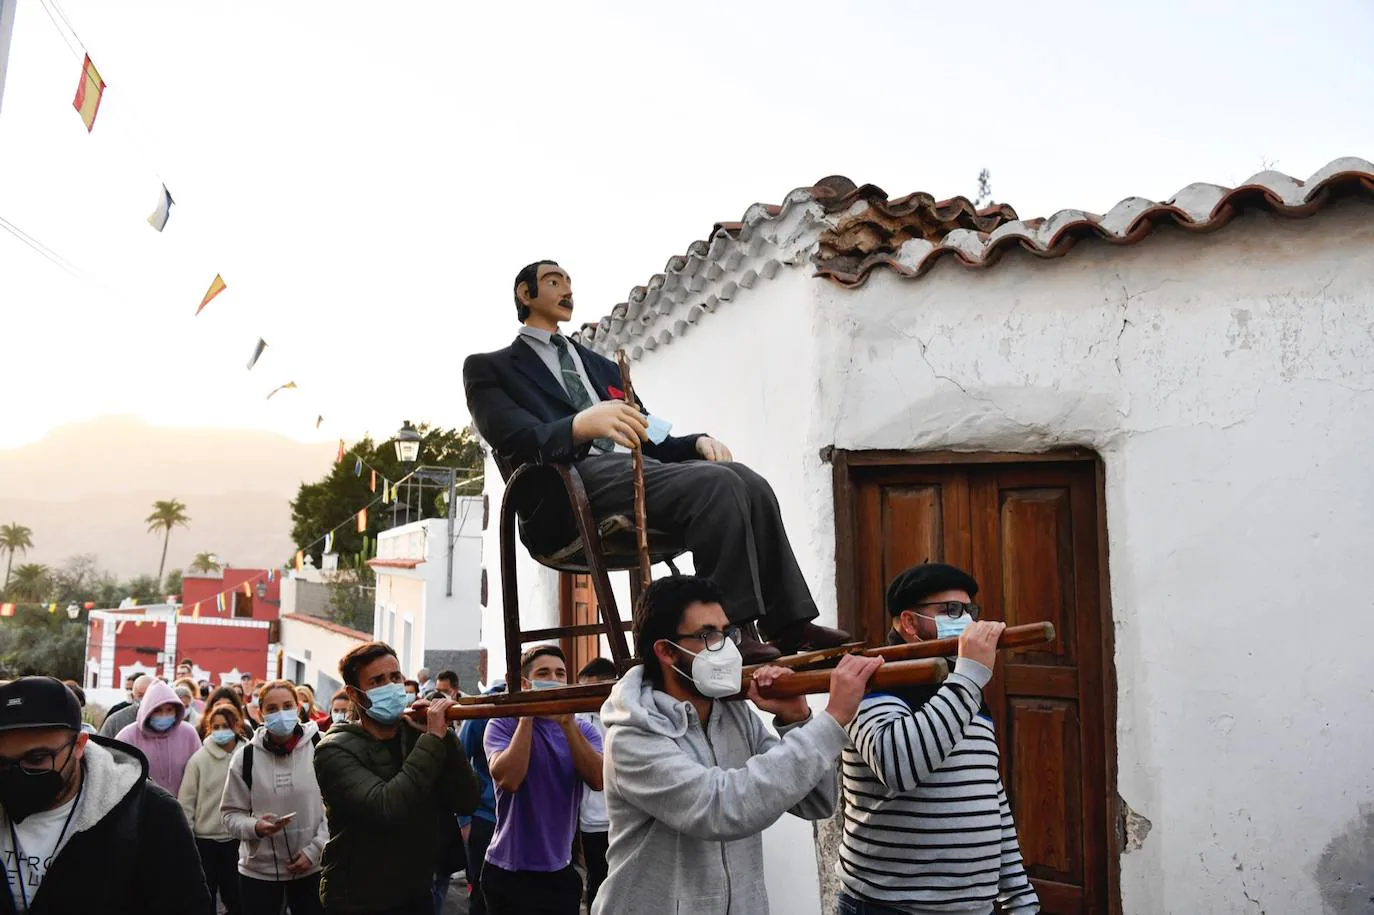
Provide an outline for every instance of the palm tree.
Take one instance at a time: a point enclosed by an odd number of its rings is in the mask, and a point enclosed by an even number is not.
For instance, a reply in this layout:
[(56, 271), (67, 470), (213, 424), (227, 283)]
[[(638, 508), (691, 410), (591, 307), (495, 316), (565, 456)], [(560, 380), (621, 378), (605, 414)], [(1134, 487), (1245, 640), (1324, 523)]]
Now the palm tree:
[(0, 527), (0, 550), (8, 550), (8, 557), (4, 587), (8, 587), (14, 555), (16, 551), (26, 553), (28, 549), (34, 546), (31, 538), (32, 532), (30, 528), (16, 523), (11, 523)]
[(210, 574), (221, 570), (221, 565), (217, 560), (215, 553), (211, 552), (201, 552), (197, 554), (189, 565), (189, 571), (204, 574)]
[(15, 569), (11, 585), (7, 589), (7, 595), (17, 600), (40, 601), (46, 597), (51, 583), (50, 571), (45, 565), (34, 563), (26, 563)]
[(161, 583), (171, 530), (175, 526), (188, 526), (191, 519), (185, 514), (186, 506), (175, 499), (154, 501), (154, 510), (145, 520), (148, 525), (148, 533), (154, 533), (161, 529), (165, 535), (157, 579)]

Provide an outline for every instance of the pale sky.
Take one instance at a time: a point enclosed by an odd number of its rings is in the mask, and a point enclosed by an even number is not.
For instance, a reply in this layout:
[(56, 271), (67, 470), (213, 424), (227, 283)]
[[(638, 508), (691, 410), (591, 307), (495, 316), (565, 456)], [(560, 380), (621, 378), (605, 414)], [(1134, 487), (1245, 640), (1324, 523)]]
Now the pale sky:
[[(1102, 212), (1127, 195), (1166, 198), (1190, 182), (1238, 183), (1268, 163), (1301, 179), (1339, 155), (1374, 157), (1373, 5), (1366, 0), (1087, 3), (749, 2), (218, 2), (195, 0), (57, 0), (109, 86), (90, 136), (71, 104), (81, 69), (39, 0), (20, 0), (0, 120), (0, 214), (81, 268), (77, 280), (0, 231), (0, 448), (34, 440), (56, 425), (117, 412), (162, 424), (262, 428), (307, 440), (391, 433), (403, 419), (465, 424), (460, 365), (466, 353), (504, 346), (516, 331), (510, 283), (524, 262), (554, 257), (573, 273), (578, 321), (597, 319), (713, 225), (834, 172), (899, 193), (973, 194), (979, 168), (991, 169), (994, 195), (1028, 218), (1070, 206)], [(163, 235), (146, 225), (164, 179), (178, 203)], [(193, 311), (217, 271), (229, 286), (197, 319)], [(259, 335), (270, 347), (251, 374), (244, 368)], [(300, 386), (266, 402), (267, 391), (290, 380)]]

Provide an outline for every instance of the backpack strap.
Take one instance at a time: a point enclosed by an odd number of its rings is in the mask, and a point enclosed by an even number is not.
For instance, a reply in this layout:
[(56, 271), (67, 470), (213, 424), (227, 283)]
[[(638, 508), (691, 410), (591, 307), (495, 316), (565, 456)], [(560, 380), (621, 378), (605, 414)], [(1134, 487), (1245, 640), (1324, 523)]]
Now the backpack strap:
[(253, 770), (254, 748), (252, 743), (248, 742), (245, 746), (244, 757), (242, 767), (242, 778), (250, 794), (250, 809), (251, 807), (252, 773)]

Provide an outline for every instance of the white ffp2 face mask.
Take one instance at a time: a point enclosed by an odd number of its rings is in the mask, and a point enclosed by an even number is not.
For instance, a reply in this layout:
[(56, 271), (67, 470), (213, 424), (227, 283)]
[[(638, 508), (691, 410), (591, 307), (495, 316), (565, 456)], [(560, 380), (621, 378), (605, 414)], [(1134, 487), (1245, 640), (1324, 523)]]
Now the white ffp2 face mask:
[(696, 654), (670, 641), (674, 646), (694, 656), (690, 677), (699, 692), (707, 698), (721, 698), (739, 693), (741, 687), (743, 661), (737, 647), (732, 640), (726, 639), (720, 648), (714, 651), (703, 650)]

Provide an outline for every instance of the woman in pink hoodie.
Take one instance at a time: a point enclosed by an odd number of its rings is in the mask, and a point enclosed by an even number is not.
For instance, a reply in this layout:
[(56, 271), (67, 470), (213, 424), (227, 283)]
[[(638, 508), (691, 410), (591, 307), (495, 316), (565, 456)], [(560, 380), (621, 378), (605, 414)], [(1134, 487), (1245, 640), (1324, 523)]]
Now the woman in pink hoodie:
[(116, 736), (117, 740), (137, 748), (148, 759), (148, 776), (157, 784), (174, 796), (178, 796), (187, 761), (201, 748), (201, 740), (194, 727), (184, 720), (186, 708), (170, 685), (159, 679), (152, 682), (140, 703), (136, 721), (122, 729)]

